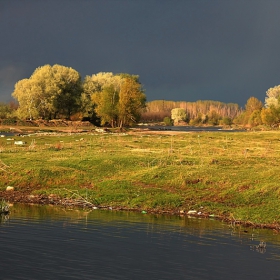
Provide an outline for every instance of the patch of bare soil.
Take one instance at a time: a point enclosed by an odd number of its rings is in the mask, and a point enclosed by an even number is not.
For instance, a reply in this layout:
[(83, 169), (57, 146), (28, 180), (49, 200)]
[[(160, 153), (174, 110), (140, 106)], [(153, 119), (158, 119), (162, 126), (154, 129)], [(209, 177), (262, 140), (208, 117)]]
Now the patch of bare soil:
[(15, 202), (24, 203), (31, 203), (43, 205), (51, 204), (55, 204), (58, 205), (59, 203), (59, 199), (56, 199), (56, 201), (51, 197), (46, 196), (42, 195), (35, 195), (31, 194), (31, 189), (27, 188), (27, 189), (19, 191), (15, 190), (9, 191), (0, 191), (0, 197), (6, 201), (7, 202), (11, 203)]

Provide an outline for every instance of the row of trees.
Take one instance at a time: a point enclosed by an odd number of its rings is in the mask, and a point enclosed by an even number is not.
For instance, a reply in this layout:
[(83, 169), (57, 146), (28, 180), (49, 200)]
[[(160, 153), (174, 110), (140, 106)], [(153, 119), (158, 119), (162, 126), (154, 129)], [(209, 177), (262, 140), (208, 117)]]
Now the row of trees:
[(192, 102), (157, 100), (146, 103), (146, 96), (139, 80), (139, 76), (126, 74), (114, 74), (110, 72), (103, 72), (86, 77), (82, 80), (80, 74), (72, 68), (56, 64), (39, 67), (34, 71), (30, 78), (21, 80), (16, 83), (12, 96), (17, 100), (17, 105), (13, 103), (8, 104), (0, 103), (0, 119), (15, 116), (19, 119), (53, 119), (58, 118), (87, 119), (97, 124), (119, 127), (131, 125), (139, 121), (146, 122), (159, 122), (164, 120), (166, 124), (185, 122), (191, 125), (211, 124), (209, 125), (225, 124), (229, 125), (233, 123), (240, 125), (253, 127), (261, 125), (280, 126), (280, 85), (267, 90), (264, 104), (255, 97), (249, 97), (244, 109), (233, 103), (225, 103), (209, 100)]
[(235, 123), (241, 125), (245, 126), (254, 127), (262, 125), (266, 125), (272, 127), (280, 127), (280, 85), (274, 87), (267, 90), (266, 95), (265, 102), (264, 106), (261, 101), (254, 97), (249, 98), (245, 106), (245, 110), (235, 119)]
[(86, 76), (83, 82), (79, 73), (72, 68), (55, 64), (54, 66), (47, 65), (37, 68), (33, 73), (29, 79), (24, 79), (17, 82), (12, 96), (18, 101), (17, 117), (21, 119), (36, 119), (40, 118), (45, 119), (65, 118), (69, 119), (70, 117), (83, 118), (85, 117), (93, 121), (99, 119), (102, 125), (109, 124), (113, 127), (117, 126), (120, 127), (134, 123), (139, 121), (141, 114), (146, 102), (146, 97), (138, 76), (126, 74), (100, 73), (90, 76)]
[[(232, 123), (246, 127), (255, 127), (263, 125), (271, 127), (280, 127), (280, 86), (275, 86), (275, 87), (268, 89), (266, 93), (265, 103), (264, 105), (261, 101), (254, 97), (250, 97), (245, 105), (245, 110), (238, 111), (234, 118), (231, 118), (229, 114), (223, 114), (219, 113), (215, 110), (209, 110), (207, 114), (202, 115), (200, 111), (197, 116), (189, 121), (190, 124), (197, 124), (201, 123), (216, 124), (231, 125)], [(171, 110), (171, 118), (174, 123), (182, 121), (188, 121), (188, 111), (182, 108), (176, 108)]]
[(227, 124), (231, 123), (231, 121), (239, 115), (242, 111), (238, 104), (230, 103), (224, 103), (216, 101), (207, 100), (203, 101), (200, 100), (195, 102), (178, 102), (162, 100), (155, 100), (147, 103), (146, 110), (142, 116), (142, 120), (147, 121), (159, 121), (164, 119), (167, 124), (171, 119), (175, 124), (179, 122), (185, 122), (191, 125), (195, 125), (206, 124), (215, 125), (219, 124), (223, 120)]
[(206, 101), (188, 102), (178, 102), (162, 100), (159, 100), (148, 102), (146, 111), (142, 114), (142, 120), (147, 121), (161, 121), (163, 118), (166, 124), (181, 124), (186, 123), (190, 125), (200, 125), (204, 124), (211, 125), (215, 125), (219, 124), (224, 125), (229, 125), (234, 124), (246, 127), (254, 127), (264, 125), (272, 127), (280, 127), (280, 85), (268, 89), (266, 93), (265, 103), (264, 105), (261, 101), (254, 97), (250, 97), (245, 105), (245, 109), (240, 108), (238, 104), (230, 103), (227, 104), (222, 102), (205, 100)]

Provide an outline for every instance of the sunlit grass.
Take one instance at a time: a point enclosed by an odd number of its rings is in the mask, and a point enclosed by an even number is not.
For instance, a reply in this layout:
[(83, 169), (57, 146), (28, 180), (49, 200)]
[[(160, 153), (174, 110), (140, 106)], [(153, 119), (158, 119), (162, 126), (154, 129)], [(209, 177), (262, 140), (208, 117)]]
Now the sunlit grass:
[(0, 167), (1, 177), (0, 188), (5, 189), (6, 185), (11, 185), (20, 190), (28, 187), (34, 187), (34, 194), (56, 194), (62, 197), (69, 197), (69, 191), (76, 191), (96, 205), (101, 206), (109, 205), (130, 208), (172, 210), (177, 211), (195, 209), (206, 213), (218, 215), (233, 216), (237, 219), (260, 223), (271, 223), (280, 222), (278, 201), (280, 194), (279, 186), (280, 176), (279, 170), (280, 158), (280, 133), (272, 132), (218, 132), (186, 133), (175, 135), (140, 135), (111, 134), (97, 135), (92, 134), (66, 135), (34, 135), (22, 138), (14, 136), (15, 140), (22, 139), (28, 143), (23, 146), (15, 146), (13, 141), (6, 138), (0, 138)]

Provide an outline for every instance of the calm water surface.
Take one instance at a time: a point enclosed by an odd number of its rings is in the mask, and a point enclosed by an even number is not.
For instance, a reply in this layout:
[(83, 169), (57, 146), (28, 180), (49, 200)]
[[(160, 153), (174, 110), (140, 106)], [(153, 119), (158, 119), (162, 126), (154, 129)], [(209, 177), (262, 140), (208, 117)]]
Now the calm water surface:
[[(56, 207), (13, 205), (9, 219), (2, 218), (0, 225), (0, 242), (1, 254), (0, 279), (280, 279), (280, 236), (272, 231), (235, 228), (231, 228), (226, 224), (213, 220), (195, 219), (184, 217), (162, 216), (125, 212), (119, 212), (100, 210), (94, 210), (90, 212), (74, 210), (67, 210)], [(261, 241), (266, 241), (266, 250), (257, 250), (255, 246)]]
[(243, 129), (224, 129), (224, 128), (220, 126), (216, 126), (208, 127), (210, 126), (205, 127), (193, 126), (151, 126), (139, 125), (139, 127), (144, 128), (148, 128), (151, 130), (165, 130), (187, 132), (243, 132), (247, 131)]

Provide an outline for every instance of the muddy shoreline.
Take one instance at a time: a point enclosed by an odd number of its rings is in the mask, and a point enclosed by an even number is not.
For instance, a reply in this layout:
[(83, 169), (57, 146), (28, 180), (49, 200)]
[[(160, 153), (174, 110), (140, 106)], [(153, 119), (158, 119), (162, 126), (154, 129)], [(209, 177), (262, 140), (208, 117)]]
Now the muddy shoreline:
[(280, 224), (258, 224), (247, 221), (233, 220), (228, 217), (224, 216), (212, 215), (208, 213), (202, 213), (198, 212), (194, 213), (195, 211), (191, 213), (177, 209), (162, 210), (154, 209), (145, 209), (145, 212), (141, 209), (118, 207), (103, 206), (95, 205), (85, 200), (81, 200), (65, 199), (55, 196), (51, 195), (48, 196), (44, 195), (33, 195), (31, 191), (35, 190), (28, 187), (22, 191), (0, 191), (0, 198), (5, 200), (8, 204), (17, 203), (29, 204), (46, 205), (52, 205), (60, 207), (82, 209), (101, 209), (119, 211), (131, 211), (143, 213), (148, 214), (155, 214), (175, 216), (189, 216), (193, 217), (209, 219), (209, 218), (218, 220), (229, 224), (229, 226), (236, 227), (244, 227), (244, 231), (246, 231), (245, 227), (246, 228), (254, 228), (271, 229), (276, 233), (280, 233)]

